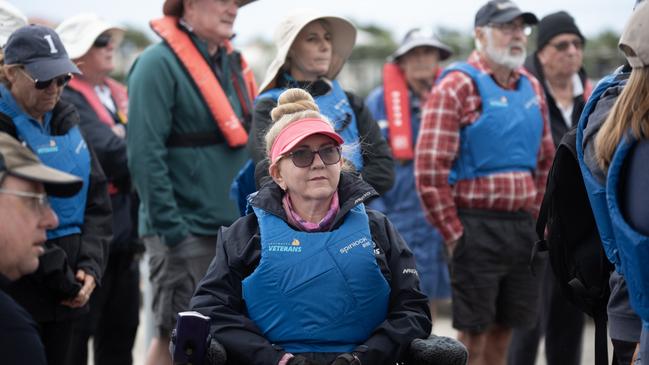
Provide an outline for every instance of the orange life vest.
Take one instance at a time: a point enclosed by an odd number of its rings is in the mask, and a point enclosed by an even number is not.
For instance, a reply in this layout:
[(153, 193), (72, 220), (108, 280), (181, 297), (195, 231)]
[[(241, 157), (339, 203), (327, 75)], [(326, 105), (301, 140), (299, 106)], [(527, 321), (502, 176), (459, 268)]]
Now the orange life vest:
[[(178, 17), (166, 16), (165, 17), (151, 21), (151, 27), (170, 47), (196, 85), (216, 123), (230, 147), (240, 147), (247, 143), (248, 136), (241, 121), (239, 120), (213, 71), (203, 56), (196, 47), (187, 33), (178, 28)], [(251, 70), (241, 56), (241, 65), (246, 89), (250, 100), (254, 100), (257, 87)], [(228, 53), (232, 52), (233, 48), (230, 42), (226, 41), (225, 46)], [(246, 104), (242, 103), (243, 108)]]
[[(410, 110), (410, 105), (408, 88), (405, 76), (399, 66), (395, 63), (384, 63), (383, 72), (384, 98), (390, 139), (389, 141), (392, 151), (393, 157), (398, 160), (412, 160), (414, 157), (414, 148)], [(439, 69), (436, 76), (439, 76), (440, 71)]]
[[(78, 92), (84, 97), (98, 117), (100, 121), (111, 127), (115, 126), (115, 122), (106, 108), (101, 102), (92, 85), (81, 78), (72, 78), (67, 86)], [(116, 106), (116, 113), (121, 123), (127, 123), (128, 101), (126, 88), (121, 84), (110, 78), (105, 78), (104, 83), (109, 89)]]
[[(101, 122), (112, 128), (115, 124), (115, 121), (106, 108), (101, 102), (92, 85), (81, 78), (72, 78), (67, 86), (80, 93), (89, 104), (98, 117)], [(110, 91), (116, 107), (116, 114), (121, 124), (127, 124), (128, 101), (127, 90), (122, 84), (110, 78), (105, 78), (104, 82)], [(119, 190), (115, 184), (108, 182), (108, 191), (110, 195), (118, 194)]]

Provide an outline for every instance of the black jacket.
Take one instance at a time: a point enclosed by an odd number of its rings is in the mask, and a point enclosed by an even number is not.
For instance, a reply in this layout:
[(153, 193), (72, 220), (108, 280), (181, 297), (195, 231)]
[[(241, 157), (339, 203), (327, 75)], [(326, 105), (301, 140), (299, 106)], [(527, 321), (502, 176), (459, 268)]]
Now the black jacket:
[(39, 335), (37, 325), (28, 313), (2, 290), (10, 283), (7, 278), (0, 274), (0, 363), (7, 365), (31, 364), (36, 365), (47, 365), (44, 347)]
[[(93, 276), (99, 286), (105, 267), (108, 253), (109, 243), (112, 237), (111, 207), (107, 187), (107, 181), (93, 149), (89, 146), (91, 158), (91, 168), (84, 221), (81, 234), (75, 234), (46, 241), (45, 246), (45, 253), (40, 257), (38, 270), (33, 274), (25, 276), (12, 284), (7, 291), (22, 305), (27, 309), (37, 322), (46, 321), (57, 321), (78, 316), (87, 311), (87, 307), (73, 309), (59, 304), (61, 300), (74, 297), (81, 287), (74, 277), (78, 269), (82, 269)], [(79, 117), (73, 105), (61, 101), (54, 106), (50, 132), (54, 135), (64, 135), (71, 128), (79, 123)], [(5, 115), (0, 115), (0, 130), (17, 138), (17, 131), (11, 119)]]
[[(394, 170), (394, 163), (391, 152), (387, 143), (383, 137), (377, 123), (373, 119), (369, 110), (365, 105), (363, 99), (347, 91), (345, 93), (356, 116), (361, 145), (363, 162), (362, 178), (370, 184), (379, 194), (383, 194), (393, 186), (395, 177)], [(278, 103), (271, 98), (262, 98), (255, 101), (254, 110), (248, 143), (248, 148), (256, 165), (266, 158), (264, 137), (272, 122), (270, 115), (271, 111)], [(300, 82), (294, 82), (296, 86), (304, 89), (314, 96), (322, 95), (330, 91), (330, 86), (321, 79), (312, 83)], [(262, 170), (256, 173), (256, 177), (268, 175), (267, 164), (257, 165)], [(279, 87), (287, 87), (280, 82), (283, 78), (278, 78)], [(257, 181), (259, 186), (261, 181), (258, 177)]]
[(61, 99), (74, 105), (80, 117), (79, 126), (87, 143), (94, 151), (107, 179), (117, 190), (110, 195), (113, 214), (113, 239), (110, 246), (111, 253), (119, 251), (133, 251), (138, 249), (137, 224), (137, 214), (138, 202), (137, 197), (133, 191), (127, 161), (127, 151), (126, 140), (117, 136), (110, 127), (101, 121), (96, 113), (82, 94), (67, 87), (63, 92)]
[[(583, 95), (576, 96), (573, 101), (573, 109), (571, 119), (571, 127), (567, 126), (564, 120), (563, 115), (557, 105), (549, 89), (543, 73), (542, 67), (536, 53), (527, 57), (525, 63), (525, 67), (538, 79), (544, 90), (549, 110), (551, 132), (555, 146), (558, 146), (564, 134), (569, 130), (577, 125), (586, 101)], [(587, 78), (583, 67), (578, 74), (585, 90), (586, 88)]]
[[(260, 260), (260, 238), (257, 218), (253, 213), (239, 219), (230, 228), (224, 228), (219, 232), (215, 257), (206, 275), (199, 284), (191, 303), (191, 308), (212, 317), (212, 334), (227, 349), (229, 365), (276, 365), (284, 352), (265, 339), (255, 324), (246, 315), (246, 308), (242, 298), (242, 280), (254, 271)], [(405, 356), (413, 338), (428, 338), (432, 325), (426, 297), (420, 290), (418, 276), (413, 271), (415, 263), (412, 253), (388, 219), (382, 213), (372, 210), (367, 210), (372, 238), (377, 245), (376, 260), (391, 289), (388, 313), (385, 320), (359, 348), (362, 364), (392, 364)], [(335, 218), (334, 228), (338, 227), (352, 207), (376, 195), (373, 188), (352, 174), (343, 173), (339, 185), (340, 210)], [(283, 192), (273, 181), (263, 186), (251, 204), (287, 220), (281, 201)]]

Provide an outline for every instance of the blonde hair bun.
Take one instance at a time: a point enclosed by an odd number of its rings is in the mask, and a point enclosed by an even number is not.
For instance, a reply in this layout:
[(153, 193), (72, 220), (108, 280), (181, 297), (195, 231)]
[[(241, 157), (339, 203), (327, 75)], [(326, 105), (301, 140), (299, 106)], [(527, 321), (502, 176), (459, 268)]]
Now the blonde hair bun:
[(271, 110), (271, 115), (272, 121), (275, 122), (282, 118), (283, 116), (303, 112), (312, 112), (319, 113), (319, 108), (311, 95), (305, 90), (297, 88), (291, 88), (293, 89), (288, 89), (281, 94), (278, 99), (277, 106)]

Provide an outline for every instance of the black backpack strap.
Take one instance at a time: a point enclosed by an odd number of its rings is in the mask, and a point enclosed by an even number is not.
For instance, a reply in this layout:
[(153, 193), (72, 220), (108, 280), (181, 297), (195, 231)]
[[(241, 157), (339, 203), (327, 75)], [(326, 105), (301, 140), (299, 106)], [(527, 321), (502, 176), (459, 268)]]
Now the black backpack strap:
[(600, 312), (596, 314), (594, 318), (595, 326), (595, 337), (594, 341), (595, 351), (595, 365), (608, 365), (608, 347), (607, 324), (607, 316), (605, 312), (600, 311)]

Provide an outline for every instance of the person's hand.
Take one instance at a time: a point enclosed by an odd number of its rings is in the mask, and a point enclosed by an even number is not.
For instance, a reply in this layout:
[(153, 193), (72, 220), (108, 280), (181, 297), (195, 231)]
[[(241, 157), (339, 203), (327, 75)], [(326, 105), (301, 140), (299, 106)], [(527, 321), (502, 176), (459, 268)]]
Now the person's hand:
[(83, 285), (82, 287), (74, 298), (65, 300), (60, 303), (71, 308), (79, 308), (84, 306), (88, 301), (90, 297), (96, 286), (95, 279), (92, 275), (86, 273), (82, 270), (78, 270), (76, 274), (76, 279)]
[(323, 365), (318, 362), (311, 360), (300, 355), (298, 355), (289, 359), (286, 364), (289, 365)]
[(111, 128), (114, 134), (120, 138), (124, 139), (126, 136), (126, 130), (123, 124), (116, 124)]
[(333, 365), (361, 365), (361, 362), (356, 355), (347, 353), (345, 353), (340, 355), (330, 364)]

